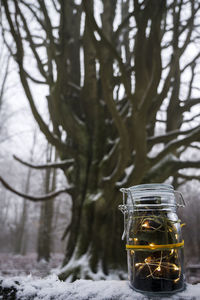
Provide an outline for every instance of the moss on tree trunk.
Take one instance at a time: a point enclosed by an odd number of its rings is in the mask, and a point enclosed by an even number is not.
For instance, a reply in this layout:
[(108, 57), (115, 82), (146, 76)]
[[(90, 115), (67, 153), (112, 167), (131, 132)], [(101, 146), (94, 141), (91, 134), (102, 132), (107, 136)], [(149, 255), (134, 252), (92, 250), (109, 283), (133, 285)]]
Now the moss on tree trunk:
[(79, 233), (77, 238), (77, 242), (72, 256), (68, 263), (59, 276), (60, 279), (64, 280), (71, 275), (72, 280), (79, 278), (89, 278), (94, 279), (96, 274), (102, 270), (101, 278), (105, 278), (113, 272), (117, 272), (120, 279), (124, 270), (126, 270), (126, 253), (124, 243), (121, 239), (123, 228), (123, 218), (118, 210), (117, 205), (109, 206), (105, 198), (101, 196), (96, 200), (92, 199), (96, 196), (92, 195), (88, 196), (83, 205), (80, 223)]

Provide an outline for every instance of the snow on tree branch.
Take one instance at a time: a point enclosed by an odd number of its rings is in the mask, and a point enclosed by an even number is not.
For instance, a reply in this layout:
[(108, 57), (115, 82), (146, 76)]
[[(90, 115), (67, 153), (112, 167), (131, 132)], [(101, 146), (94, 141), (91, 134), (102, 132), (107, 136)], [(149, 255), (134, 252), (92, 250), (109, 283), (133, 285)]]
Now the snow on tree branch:
[(174, 150), (178, 149), (179, 147), (183, 145), (187, 145), (191, 143), (191, 142), (198, 141), (200, 140), (200, 128), (199, 126), (193, 130), (185, 137), (179, 140), (173, 140), (167, 144), (165, 148), (154, 158), (152, 159), (152, 163), (154, 164), (158, 162), (169, 153), (173, 151)]

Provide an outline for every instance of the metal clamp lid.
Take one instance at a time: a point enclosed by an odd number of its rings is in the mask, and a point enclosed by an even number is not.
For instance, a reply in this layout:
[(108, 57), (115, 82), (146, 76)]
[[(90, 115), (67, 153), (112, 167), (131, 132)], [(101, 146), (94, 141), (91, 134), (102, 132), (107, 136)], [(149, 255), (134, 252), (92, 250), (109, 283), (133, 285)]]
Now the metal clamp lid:
[[(123, 204), (122, 204), (118, 206), (119, 210), (123, 213), (124, 217), (124, 230), (122, 236), (122, 240), (124, 239), (127, 233), (128, 217), (129, 212), (132, 211), (134, 206), (138, 205), (139, 204), (135, 204), (134, 197), (130, 188), (121, 188), (120, 190), (123, 194)], [(169, 192), (174, 194), (174, 201), (175, 199), (173, 206), (171, 203), (171, 206), (181, 207), (185, 207), (186, 205), (186, 204), (181, 192), (175, 190), (174, 191), (172, 186), (169, 186), (173, 189)], [(127, 201), (128, 197), (131, 202), (129, 203), (127, 203)], [(127, 193), (127, 199), (126, 196), (125, 196)], [(157, 205), (158, 204), (154, 205), (157, 206)], [(165, 204), (166, 206), (166, 203)]]

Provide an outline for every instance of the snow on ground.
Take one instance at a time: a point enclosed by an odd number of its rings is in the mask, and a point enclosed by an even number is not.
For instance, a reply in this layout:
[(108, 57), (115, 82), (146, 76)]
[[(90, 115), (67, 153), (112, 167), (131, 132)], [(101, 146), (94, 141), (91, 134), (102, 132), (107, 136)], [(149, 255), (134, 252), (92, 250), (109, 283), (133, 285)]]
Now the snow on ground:
[(35, 253), (24, 255), (26, 256), (9, 254), (4, 253), (0, 253), (0, 276), (4, 277), (13, 276), (22, 276), (31, 274), (31, 275), (35, 276), (44, 277), (50, 274), (52, 269), (57, 268), (61, 266), (63, 258), (63, 254), (56, 253), (51, 255), (51, 258), (49, 262), (47, 262), (44, 260), (37, 262), (37, 256)]
[[(169, 299), (169, 297), (148, 297), (132, 290), (129, 286), (128, 281), (108, 279), (109, 280), (99, 280), (95, 281), (89, 280), (78, 280), (73, 283), (59, 281), (56, 275), (51, 275), (48, 277), (44, 277), (52, 272), (53, 269), (61, 265), (62, 261), (63, 255), (59, 254), (53, 254), (49, 263), (44, 261), (36, 262), (36, 254), (29, 254), (25, 256), (8, 254), (0, 254), (0, 300), (8, 300), (12, 299), (27, 300), (86, 300), (90, 299), (99, 300), (145, 300), (149, 299), (158, 300), (162, 299), (165, 300)], [(200, 300), (200, 284), (195, 285), (187, 284), (187, 287), (185, 291), (171, 296), (170, 299), (177, 300)], [(14, 294), (14, 296), (5, 296), (4, 292), (10, 288)], [(5, 290), (1, 292), (1, 286)]]
[[(14, 286), (16, 290), (16, 299), (25, 300), (73, 300), (87, 300), (91, 299), (102, 300), (144, 300), (151, 299), (158, 300), (163, 299), (167, 300), (169, 297), (148, 297), (142, 294), (136, 292), (132, 290), (129, 286), (128, 281), (120, 281), (114, 280), (102, 281), (82, 280), (78, 280), (73, 283), (62, 282), (57, 279), (56, 275), (52, 275), (44, 279), (36, 279), (31, 276), (21, 277), (4, 278), (1, 285), (4, 289), (9, 288)], [(186, 290), (180, 293), (171, 296), (170, 299), (177, 300), (189, 299), (194, 300), (200, 300), (200, 284), (196, 285), (192, 285), (188, 284)], [(11, 299), (9, 298), (4, 298), (0, 295), (0, 299)], [(0, 282), (2, 279), (0, 277)]]

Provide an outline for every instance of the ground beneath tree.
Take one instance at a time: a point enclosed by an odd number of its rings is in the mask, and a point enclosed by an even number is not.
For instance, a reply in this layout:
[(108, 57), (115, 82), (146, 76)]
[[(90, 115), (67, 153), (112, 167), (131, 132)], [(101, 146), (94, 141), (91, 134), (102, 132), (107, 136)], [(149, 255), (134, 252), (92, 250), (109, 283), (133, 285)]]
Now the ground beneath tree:
[(63, 254), (55, 253), (57, 254), (52, 254), (51, 258), (49, 262), (47, 262), (44, 260), (37, 262), (37, 256), (35, 253), (24, 255), (26, 256), (9, 254), (4, 253), (0, 253), (0, 276), (6, 277), (15, 276), (31, 275), (40, 277), (44, 277), (48, 275), (52, 272), (53, 269), (58, 268), (61, 266), (63, 258)]
[[(22, 277), (0, 278), (0, 300), (12, 300), (16, 299), (23, 300), (85, 300), (93, 299), (100, 300), (135, 300), (133, 299), (141, 300), (154, 299), (158, 300), (163, 299), (167, 300), (170, 297), (159, 297), (149, 298), (146, 296), (136, 292), (131, 289), (127, 281), (120, 281), (114, 280), (102, 281), (82, 280), (78, 280), (73, 283), (61, 282), (54, 274), (44, 279), (36, 279), (29, 275), (30, 276)], [(185, 291), (172, 296), (170, 299), (177, 300), (189, 299), (194, 300), (200, 299), (200, 284), (196, 285), (192, 285), (188, 284)]]

